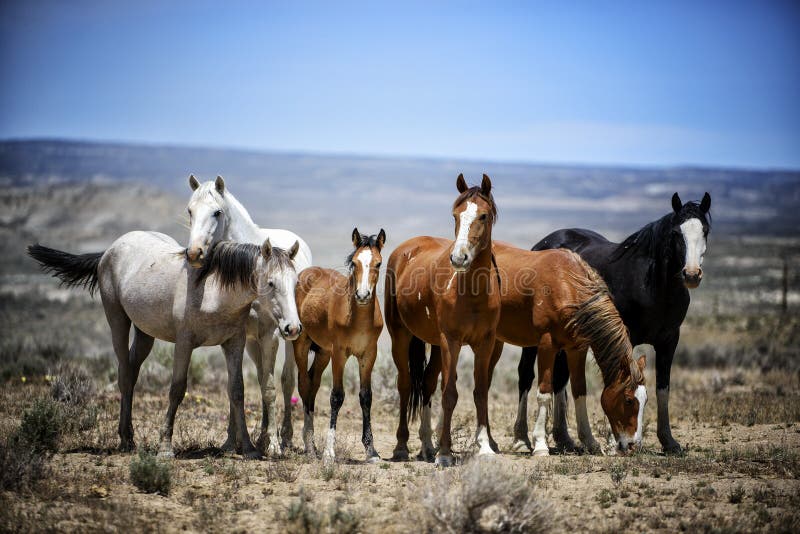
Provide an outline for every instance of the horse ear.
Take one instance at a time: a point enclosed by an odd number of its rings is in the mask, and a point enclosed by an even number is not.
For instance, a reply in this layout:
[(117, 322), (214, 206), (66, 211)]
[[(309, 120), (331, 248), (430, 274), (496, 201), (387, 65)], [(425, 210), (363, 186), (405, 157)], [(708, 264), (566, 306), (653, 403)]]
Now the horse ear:
[(463, 173), (462, 173), (458, 175), (456, 183), (457, 189), (459, 193), (461, 193), (465, 192), (468, 188), (468, 187), (464, 178)]
[(703, 197), (700, 204), (700, 208), (701, 212), (706, 213), (709, 211), (711, 203), (711, 199), (710, 195), (707, 191)]
[(272, 246), (268, 237), (263, 243), (261, 247), (261, 251), (262, 257), (267, 260), (270, 256), (272, 251)]
[(299, 250), (299, 241), (295, 241), (295, 242), (288, 252), (290, 259), (294, 259), (297, 254)]
[(219, 174), (216, 178), (215, 183), (215, 187), (217, 191), (219, 194), (223, 194), (225, 189), (225, 185), (224, 180)]
[(484, 196), (488, 196), (491, 194), (491, 190), (492, 186), (491, 181), (488, 175), (484, 174), (483, 175), (481, 186), (481, 191)]
[(356, 226), (353, 230), (351, 237), (352, 241), (354, 247), (358, 247), (361, 241), (360, 237), (360, 233), (357, 228)]
[(683, 205), (679, 196), (677, 192), (676, 191), (672, 197), (672, 206), (673, 210), (677, 213), (681, 210)]
[(381, 250), (385, 244), (386, 236), (384, 229), (381, 228), (377, 237), (377, 241), (378, 249)]
[(189, 177), (189, 182), (190, 188), (194, 191), (198, 189), (200, 185), (198, 181), (192, 173)]
[(637, 365), (642, 375), (644, 375), (646, 368), (646, 356), (647, 355), (643, 354), (637, 359)]

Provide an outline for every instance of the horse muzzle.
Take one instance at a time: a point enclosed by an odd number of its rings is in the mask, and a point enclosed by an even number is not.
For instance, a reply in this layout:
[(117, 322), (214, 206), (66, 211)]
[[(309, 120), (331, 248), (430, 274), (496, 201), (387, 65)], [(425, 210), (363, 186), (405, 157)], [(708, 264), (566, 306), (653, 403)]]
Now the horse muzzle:
[(683, 281), (685, 286), (689, 289), (693, 289), (698, 287), (702, 280), (703, 274), (702, 269), (698, 268), (697, 270), (688, 270), (684, 269), (682, 272)]
[(195, 268), (199, 268), (203, 266), (203, 262), (205, 256), (202, 248), (198, 247), (193, 247), (191, 248), (187, 248), (185, 252), (185, 256), (187, 261), (191, 266)]
[(288, 341), (292, 341), (297, 339), (301, 333), (303, 328), (301, 322), (294, 325), (288, 323), (279, 329), (282, 338)]

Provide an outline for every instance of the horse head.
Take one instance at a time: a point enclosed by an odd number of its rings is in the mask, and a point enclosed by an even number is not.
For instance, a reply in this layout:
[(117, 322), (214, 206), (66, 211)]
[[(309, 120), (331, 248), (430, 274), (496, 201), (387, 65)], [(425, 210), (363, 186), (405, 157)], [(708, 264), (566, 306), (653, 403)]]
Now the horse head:
[(601, 405), (609, 421), (617, 446), (617, 452), (624, 453), (641, 444), (644, 410), (647, 400), (646, 388), (644, 380), (645, 358), (643, 354), (638, 360), (631, 362), (629, 373), (623, 371), (617, 375), (616, 379), (606, 386), (601, 395)]
[(706, 192), (701, 202), (689, 202), (683, 204), (677, 192), (672, 197), (673, 214), (672, 219), (672, 231), (675, 236), (673, 250), (677, 260), (681, 266), (680, 275), (685, 286), (690, 289), (698, 287), (703, 277), (702, 265), (707, 244), (707, 238), (710, 230), (709, 213), (711, 202), (710, 194)]
[(456, 271), (466, 271), (480, 252), (491, 246), (491, 235), (492, 227), (497, 217), (497, 208), (491, 192), (492, 186), (490, 178), (484, 173), (481, 186), (468, 187), (461, 173), (457, 179), (457, 188), (459, 195), (453, 206), (453, 215), (455, 223), (455, 232), (456, 236), (450, 256), (450, 263)]
[(189, 243), (185, 251), (186, 258), (190, 265), (196, 268), (201, 267), (205, 258), (208, 254), (209, 248), (224, 238), (228, 221), (227, 204), (224, 197), (225, 193), (225, 184), (222, 176), (218, 176), (214, 182), (210, 181), (200, 184), (192, 174), (189, 178), (189, 184), (193, 192), (187, 207), (189, 217), (190, 229)]
[(382, 260), (381, 251), (385, 243), (386, 235), (382, 228), (377, 235), (368, 236), (359, 232), (357, 228), (353, 228), (352, 239), (354, 250), (348, 256), (346, 262), (351, 274), (351, 282), (355, 288), (355, 300), (357, 305), (367, 305), (375, 295), (375, 287), (378, 280)]

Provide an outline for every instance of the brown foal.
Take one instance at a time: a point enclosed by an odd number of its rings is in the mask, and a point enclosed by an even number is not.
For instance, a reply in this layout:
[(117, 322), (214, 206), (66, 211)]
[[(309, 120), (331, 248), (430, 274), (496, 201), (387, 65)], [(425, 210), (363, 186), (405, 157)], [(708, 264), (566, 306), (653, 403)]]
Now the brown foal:
[(443, 421), (436, 463), (444, 466), (453, 465), (451, 446), (451, 426), (452, 414), (457, 402), (457, 363), (462, 346), (468, 344), (475, 353), (474, 370), (475, 385), (474, 396), (478, 424), (476, 438), (482, 454), (493, 454), (488, 421), (488, 392), (490, 377), (490, 362), (495, 342), (495, 332), (500, 316), (499, 278), (492, 257), (492, 228), (497, 216), (497, 209), (492, 196), (490, 178), (484, 174), (481, 186), (469, 187), (461, 174), (456, 183), (459, 194), (452, 209), (455, 225), (456, 240), (422, 236), (405, 241), (391, 254), (387, 268), (385, 295), (386, 322), (392, 341), (392, 354), (398, 373), (398, 389), (400, 397), (400, 417), (393, 459), (408, 460), (408, 417), (418, 413), (424, 391), (423, 383), (425, 364), (424, 343), (430, 343), (442, 355)]
[[(315, 399), (325, 367), (332, 359), (333, 383), (330, 400), (331, 404), (330, 425), (322, 460), (327, 464), (335, 460), (335, 434), (338, 414), (344, 400), (343, 373), (345, 364), (350, 355), (354, 355), (359, 362), (360, 384), (359, 396), (363, 423), (362, 440), (368, 462), (381, 460), (374, 447), (371, 426), (371, 374), (377, 354), (377, 342), (384, 325), (379, 305), (375, 299), (375, 288), (382, 260), (381, 251), (385, 242), (385, 233), (382, 228), (378, 235), (368, 236), (360, 233), (356, 227), (352, 234), (354, 250), (346, 258), (350, 276), (345, 276), (332, 269), (309, 267), (299, 274), (296, 295), (297, 305), (303, 328), (301, 335), (294, 342), (294, 352), (298, 370), (298, 385), (305, 412), (303, 437), (306, 453), (315, 454), (313, 420)], [(308, 368), (308, 355), (312, 348), (315, 354), (312, 369)]]

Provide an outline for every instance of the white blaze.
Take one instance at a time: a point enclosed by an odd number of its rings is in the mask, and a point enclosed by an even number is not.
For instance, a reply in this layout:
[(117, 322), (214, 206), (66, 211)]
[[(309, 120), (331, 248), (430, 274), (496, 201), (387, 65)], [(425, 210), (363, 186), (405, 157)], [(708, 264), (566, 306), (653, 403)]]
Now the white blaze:
[(471, 257), (472, 251), (468, 239), (471, 226), (477, 215), (477, 203), (469, 201), (464, 211), (460, 212), (460, 224), (458, 233), (455, 240), (453, 252), (455, 256), (461, 256), (465, 254)]
[(696, 271), (702, 266), (703, 258), (706, 248), (706, 240), (703, 231), (702, 223), (696, 218), (692, 218), (679, 225), (685, 241), (686, 248), (685, 269), (692, 271)]
[(369, 284), (369, 274), (372, 257), (372, 251), (368, 248), (366, 248), (358, 254), (357, 259), (362, 263), (362, 275), (358, 285), (358, 291), (362, 294), (369, 293), (370, 289)]
[(637, 429), (634, 437), (634, 441), (637, 446), (641, 445), (643, 438), (643, 425), (644, 411), (647, 400), (647, 395), (645, 385), (639, 385), (636, 390), (635, 395), (639, 402), (639, 410), (637, 420)]

